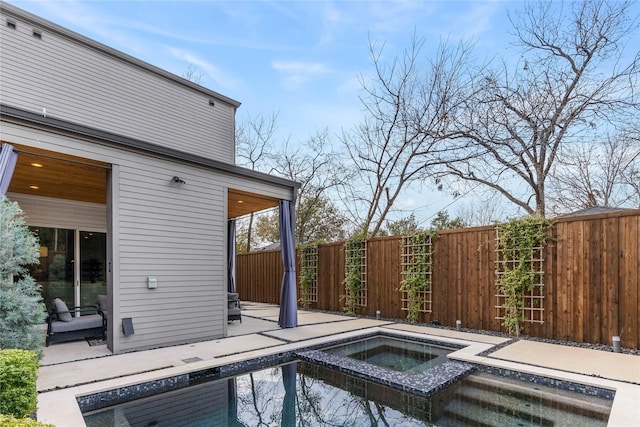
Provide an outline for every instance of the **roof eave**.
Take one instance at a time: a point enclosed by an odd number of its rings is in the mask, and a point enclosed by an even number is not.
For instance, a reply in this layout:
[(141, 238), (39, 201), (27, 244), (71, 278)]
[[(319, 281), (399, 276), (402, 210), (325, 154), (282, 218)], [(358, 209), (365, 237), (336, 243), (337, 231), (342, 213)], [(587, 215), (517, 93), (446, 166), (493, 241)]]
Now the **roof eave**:
[(35, 126), (85, 137), (95, 139), (119, 146), (190, 163), (209, 168), (234, 175), (246, 177), (293, 189), (295, 194), (302, 184), (284, 178), (267, 174), (231, 164), (158, 145), (89, 127), (63, 120), (23, 110), (18, 108), (0, 104), (0, 116), (4, 120), (19, 122)]

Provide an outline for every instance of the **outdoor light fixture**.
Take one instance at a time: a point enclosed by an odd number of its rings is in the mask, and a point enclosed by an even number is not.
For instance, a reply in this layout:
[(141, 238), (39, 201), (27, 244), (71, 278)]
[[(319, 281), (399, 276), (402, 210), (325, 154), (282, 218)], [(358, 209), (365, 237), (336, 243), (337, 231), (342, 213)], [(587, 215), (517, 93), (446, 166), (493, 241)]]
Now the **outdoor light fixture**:
[(185, 184), (185, 181), (178, 177), (179, 176), (174, 176), (171, 181), (171, 182), (181, 184)]

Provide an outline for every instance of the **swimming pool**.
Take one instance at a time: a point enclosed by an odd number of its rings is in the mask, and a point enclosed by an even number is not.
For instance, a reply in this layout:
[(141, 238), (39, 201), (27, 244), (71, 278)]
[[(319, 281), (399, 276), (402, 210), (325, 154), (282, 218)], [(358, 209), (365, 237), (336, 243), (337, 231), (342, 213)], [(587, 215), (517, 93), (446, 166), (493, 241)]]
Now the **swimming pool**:
[[(88, 426), (113, 426), (286, 425), (459, 425), (463, 422), (473, 425), (567, 425), (567, 418), (574, 424), (593, 426), (606, 425), (613, 397), (612, 391), (541, 378), (533, 378), (505, 371), (495, 371), (482, 366), (448, 360), (420, 373), (400, 372), (322, 350), (326, 347), (334, 347), (335, 342), (330, 345), (283, 354), (165, 379), (161, 383), (143, 384), (135, 390), (112, 390), (109, 395), (85, 396), (78, 400)], [(581, 393), (570, 392), (562, 389), (579, 389)]]
[(482, 372), (473, 373), (463, 380), (428, 397), (413, 395), (311, 363), (294, 361), (284, 365), (274, 366), (228, 378), (205, 381), (155, 396), (136, 400), (85, 414), (85, 421), (88, 427), (161, 426), (181, 426), (300, 425), (321, 426), (332, 425), (455, 426), (459, 425), (520, 426), (572, 425), (591, 426), (605, 426), (611, 406), (611, 399), (584, 395)]

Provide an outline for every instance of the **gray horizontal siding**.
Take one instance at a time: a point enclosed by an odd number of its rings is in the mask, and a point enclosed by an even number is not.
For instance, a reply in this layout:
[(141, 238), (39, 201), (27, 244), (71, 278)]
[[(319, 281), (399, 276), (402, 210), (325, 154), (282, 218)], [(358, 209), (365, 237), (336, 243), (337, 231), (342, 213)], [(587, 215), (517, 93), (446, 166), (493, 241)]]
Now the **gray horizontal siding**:
[[(115, 217), (119, 233), (114, 239), (118, 269), (114, 277), (119, 315), (114, 321), (116, 334), (120, 334), (120, 318), (132, 317), (136, 334), (128, 337), (119, 336), (118, 351), (124, 351), (218, 338), (224, 335), (226, 294), (225, 242), (226, 218), (226, 177), (219, 173), (189, 164), (178, 163), (36, 130), (5, 122), (2, 128), (2, 139), (10, 142), (73, 154), (117, 165), (119, 181), (115, 183), (119, 197)], [(186, 184), (177, 187), (169, 182), (174, 174), (185, 178)], [(158, 289), (147, 289), (147, 276), (158, 277)]]
[[(230, 187), (285, 199), (292, 198), (291, 188), (215, 170), (206, 167), (98, 144), (4, 121), (0, 130), (0, 138), (6, 141), (88, 158), (112, 164), (118, 181), (113, 184), (118, 198), (115, 215), (116, 227), (114, 264), (117, 268), (114, 279), (118, 310), (114, 328), (118, 342), (117, 352), (218, 338), (224, 334), (226, 320), (224, 316), (226, 303), (226, 261), (224, 236), (226, 231), (226, 189)], [(120, 318), (132, 317), (136, 333), (128, 337), (121, 336)], [(147, 290), (147, 276), (158, 277), (158, 289)], [(187, 182), (183, 185), (172, 184), (170, 180), (175, 174)]]
[[(174, 164), (165, 160), (131, 155), (119, 162), (119, 239), (120, 317), (133, 317), (136, 334), (122, 339), (120, 347), (123, 351), (148, 347), (217, 338), (223, 334), (225, 293), (224, 253), (225, 249), (224, 240), (226, 219), (225, 204), (226, 191), (215, 175), (191, 166)], [(148, 290), (146, 280), (148, 276), (158, 277), (158, 289)], [(170, 179), (174, 174), (183, 177), (188, 183), (181, 185), (171, 184)]]
[(234, 163), (234, 145), (233, 141), (235, 106), (217, 99), (214, 107), (209, 105), (210, 96), (174, 81), (56, 34), (42, 30), (42, 40), (31, 36), (32, 26), (16, 20), (17, 30), (7, 28), (3, 18), (0, 28), (0, 61), (2, 65), (0, 80), (2, 91), (0, 102), (39, 114), (46, 107), (47, 115), (91, 127), (228, 163)]

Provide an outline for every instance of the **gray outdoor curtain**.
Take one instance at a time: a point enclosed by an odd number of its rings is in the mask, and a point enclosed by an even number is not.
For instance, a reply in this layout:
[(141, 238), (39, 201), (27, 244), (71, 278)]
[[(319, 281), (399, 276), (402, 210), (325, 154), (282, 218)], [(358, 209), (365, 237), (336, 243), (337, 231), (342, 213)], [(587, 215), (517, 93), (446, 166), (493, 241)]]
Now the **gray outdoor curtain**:
[(233, 377), (227, 380), (228, 402), (227, 410), (228, 420), (228, 426), (242, 426), (238, 419), (238, 403), (237, 388), (236, 379), (237, 378)]
[(18, 156), (17, 152), (11, 144), (4, 143), (0, 151), (0, 194), (6, 195), (14, 171)]
[(284, 427), (295, 426), (296, 424), (296, 401), (297, 387), (296, 382), (297, 366), (297, 362), (292, 362), (281, 367), (283, 383), (285, 393), (282, 404), (283, 405), (280, 425)]
[(279, 326), (283, 328), (298, 327), (295, 263), (295, 253), (293, 227), (294, 221), (294, 208), (289, 201), (281, 200), (279, 204), (279, 216), (281, 251), (284, 269), (284, 273), (282, 282), (280, 302)]
[(232, 220), (228, 220), (228, 237), (227, 248), (228, 264), (227, 268), (228, 276), (228, 292), (232, 293), (236, 293), (235, 267), (236, 257), (236, 231), (235, 220), (231, 219)]

